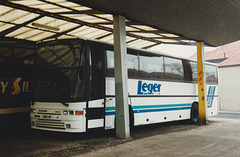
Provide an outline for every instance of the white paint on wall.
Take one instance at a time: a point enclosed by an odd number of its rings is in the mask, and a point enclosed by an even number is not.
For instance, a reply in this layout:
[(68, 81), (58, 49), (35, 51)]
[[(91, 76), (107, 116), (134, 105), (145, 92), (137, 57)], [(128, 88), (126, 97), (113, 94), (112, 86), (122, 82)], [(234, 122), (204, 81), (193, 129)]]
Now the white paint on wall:
[(227, 111), (236, 112), (240, 112), (240, 66), (233, 66), (231, 67), (220, 67), (219, 70), (219, 102), (220, 108), (219, 106), (220, 111)]

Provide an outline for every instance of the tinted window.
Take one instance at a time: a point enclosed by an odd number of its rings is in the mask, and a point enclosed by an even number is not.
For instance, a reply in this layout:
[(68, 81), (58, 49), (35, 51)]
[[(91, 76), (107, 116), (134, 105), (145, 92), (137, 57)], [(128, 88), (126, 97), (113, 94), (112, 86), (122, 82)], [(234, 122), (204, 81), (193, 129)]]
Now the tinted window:
[(206, 63), (205, 67), (206, 71), (205, 69), (206, 73), (206, 82), (218, 83), (217, 82), (217, 67), (212, 65), (207, 65)]
[(191, 70), (189, 61), (185, 60), (182, 60), (183, 65), (184, 69), (184, 80), (187, 81), (191, 81), (192, 79)]
[(34, 92), (34, 101), (49, 101), (66, 102), (84, 100), (86, 92), (85, 88), (86, 84), (86, 64), (85, 66), (87, 55), (85, 49), (81, 48), (81, 40), (56, 40), (54, 41), (48, 42), (38, 45), (37, 55), (35, 59), (35, 72), (34, 77), (35, 81)]
[(138, 78), (138, 56), (136, 55), (131, 54), (127, 54), (127, 61), (128, 77), (131, 78)]
[(163, 56), (140, 56), (140, 72), (139, 74), (141, 78), (154, 79), (163, 79), (164, 75)]
[(104, 56), (103, 49), (100, 49), (102, 48), (97, 46), (93, 46), (91, 47), (90, 48), (90, 54), (91, 52), (90, 61), (90, 87), (91, 99), (93, 99), (102, 98), (104, 94)]
[(107, 57), (107, 66), (106, 75), (110, 77), (114, 77), (114, 55), (113, 51), (108, 50), (106, 51)]
[(184, 79), (183, 66), (182, 61), (179, 59), (172, 58), (166, 57), (164, 57), (165, 69), (165, 77), (166, 79), (175, 80), (182, 80)]
[[(40, 45), (37, 52), (38, 56), (39, 56), (45, 61), (41, 62), (40, 61), (42, 60), (38, 60), (39, 63), (37, 63), (38, 65), (42, 64), (43, 67), (45, 65), (47, 68), (50, 64), (51, 67), (76, 67), (81, 66), (78, 64), (83, 64), (84, 66), (84, 61), (85, 61), (82, 57), (80, 52), (81, 48), (81, 44), (79, 40), (79, 42), (70, 42), (58, 41), (55, 41)], [(81, 59), (81, 63), (80, 61)]]
[[(131, 54), (127, 54), (127, 62), (128, 76), (130, 78), (137, 78), (138, 76), (138, 56), (136, 55)], [(106, 51), (107, 55), (107, 68), (106, 75), (110, 77), (114, 77), (114, 55), (113, 51), (108, 50)]]
[(190, 62), (191, 69), (192, 73), (192, 81), (197, 81), (198, 79), (198, 74), (197, 63), (195, 62)]

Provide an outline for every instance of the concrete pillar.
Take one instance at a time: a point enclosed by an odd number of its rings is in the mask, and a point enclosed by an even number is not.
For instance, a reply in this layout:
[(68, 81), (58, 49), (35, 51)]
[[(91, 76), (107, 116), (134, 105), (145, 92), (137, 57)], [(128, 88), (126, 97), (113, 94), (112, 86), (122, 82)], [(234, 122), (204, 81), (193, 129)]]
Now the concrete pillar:
[(207, 124), (207, 115), (206, 108), (207, 110), (206, 103), (206, 83), (205, 70), (205, 66), (204, 49), (204, 43), (200, 42), (197, 42), (197, 55), (198, 73), (198, 85), (199, 109), (199, 123), (202, 124)]
[(114, 35), (114, 53), (115, 73), (115, 85), (116, 105), (116, 133), (117, 137), (122, 138), (126, 138), (124, 139), (130, 138), (129, 117), (128, 95), (128, 82), (127, 84), (128, 79), (126, 63), (126, 56), (127, 52), (126, 43), (126, 38), (125, 21), (125, 17), (117, 15), (113, 15)]

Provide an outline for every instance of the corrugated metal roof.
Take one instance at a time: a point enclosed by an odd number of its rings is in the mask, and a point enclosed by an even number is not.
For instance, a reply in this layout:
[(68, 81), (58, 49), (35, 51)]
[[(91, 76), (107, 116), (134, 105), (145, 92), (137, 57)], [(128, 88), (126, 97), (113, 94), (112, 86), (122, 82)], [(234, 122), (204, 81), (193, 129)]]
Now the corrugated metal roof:
[(124, 15), (126, 17), (130, 20), (134, 21), (151, 26), (159, 30), (163, 30), (166, 32), (170, 32), (179, 36), (198, 41), (204, 41), (208, 45), (214, 46), (218, 46), (222, 45), (236, 41), (240, 39), (240, 22), (239, 18), (240, 12), (240, 1), (236, 0), (190, 0), (152, 0), (148, 1), (140, 0), (70, 0), (94, 8), (105, 11), (106, 12)]
[[(45, 40), (52, 38), (86, 38), (95, 39), (106, 42), (113, 43), (113, 18), (111, 14), (98, 10), (94, 10), (90, 7), (86, 7), (78, 3), (81, 1), (72, 2), (65, 0), (28, 0), (24, 1), (0, 1), (0, 42), (7, 42), (8, 39), (21, 39), (35, 42)], [(128, 46), (140, 48), (148, 48), (163, 43), (189, 44), (188, 39), (174, 34), (163, 31), (147, 25), (126, 19), (127, 43)]]
[(200, 1), (180, 0), (154, 0), (150, 1), (128, 0), (50, 0), (30, 0), (12, 1), (2, 0), (0, 3), (0, 42), (7, 39), (21, 39), (35, 42), (52, 38), (70, 38), (75, 37), (96, 39), (112, 43), (113, 41), (112, 33), (113, 29), (113, 21), (112, 14), (119, 14), (126, 17), (126, 26), (128, 42), (128, 46), (135, 46), (139, 48), (148, 48), (162, 43), (181, 44), (193, 44), (188, 40), (203, 41), (209, 45), (216, 46), (223, 45), (240, 39), (239, 32), (240, 34), (240, 22), (239, 18), (240, 12), (240, 2), (236, 0), (229, 1), (223, 0)]

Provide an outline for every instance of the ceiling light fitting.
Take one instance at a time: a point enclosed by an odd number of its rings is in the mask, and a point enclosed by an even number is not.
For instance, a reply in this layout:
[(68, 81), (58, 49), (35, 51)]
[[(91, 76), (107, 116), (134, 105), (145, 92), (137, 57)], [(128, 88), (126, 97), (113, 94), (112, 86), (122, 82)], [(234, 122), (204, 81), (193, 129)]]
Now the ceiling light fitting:
[(36, 22), (32, 23), (32, 26), (38, 27), (46, 29), (55, 31), (59, 31), (60, 29), (56, 27), (51, 26), (43, 24), (35, 23)]

